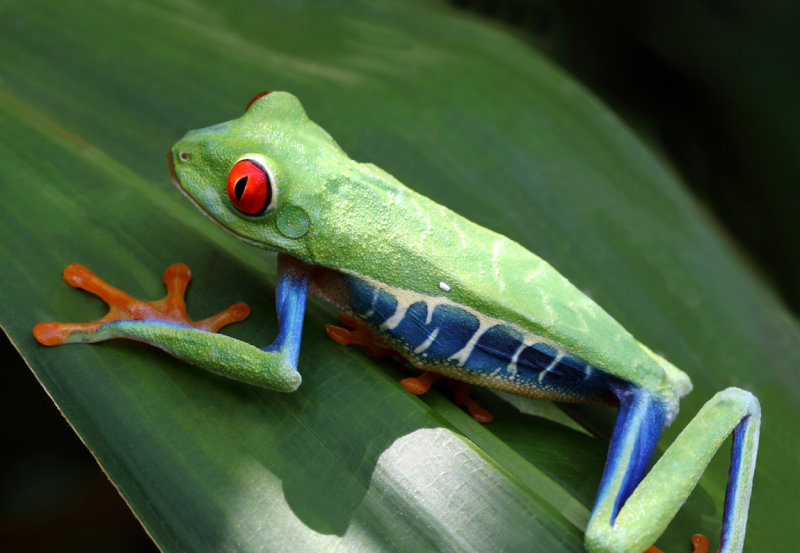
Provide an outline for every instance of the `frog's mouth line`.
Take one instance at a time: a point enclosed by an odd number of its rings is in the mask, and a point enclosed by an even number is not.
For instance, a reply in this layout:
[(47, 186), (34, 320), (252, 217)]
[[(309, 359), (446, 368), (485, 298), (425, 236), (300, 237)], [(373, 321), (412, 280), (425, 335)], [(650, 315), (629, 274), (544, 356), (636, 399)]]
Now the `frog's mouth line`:
[(208, 219), (221, 228), (232, 233), (232, 231), (221, 224), (188, 193), (182, 185), (175, 169), (172, 151), (170, 150), (167, 154), (169, 168), (170, 178), (172, 182), (182, 195), (190, 201), (190, 203)]
[(169, 169), (170, 177), (173, 184), (179, 188), (181, 188), (179, 179), (175, 170), (173, 155), (171, 149), (167, 154)]

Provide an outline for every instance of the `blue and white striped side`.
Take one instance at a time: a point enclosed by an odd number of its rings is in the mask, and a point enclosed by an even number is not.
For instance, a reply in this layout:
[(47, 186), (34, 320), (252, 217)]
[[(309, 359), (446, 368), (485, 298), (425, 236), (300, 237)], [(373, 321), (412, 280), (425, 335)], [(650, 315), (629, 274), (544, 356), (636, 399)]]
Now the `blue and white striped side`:
[(470, 308), (451, 301), (445, 296), (431, 296), (392, 287), (364, 278), (347, 275), (344, 279), (349, 289), (351, 311), (406, 356), (416, 366), (466, 381), (531, 397), (578, 401), (604, 401), (615, 397), (611, 387), (617, 380), (567, 352), (556, 343), (506, 322), (486, 316)]

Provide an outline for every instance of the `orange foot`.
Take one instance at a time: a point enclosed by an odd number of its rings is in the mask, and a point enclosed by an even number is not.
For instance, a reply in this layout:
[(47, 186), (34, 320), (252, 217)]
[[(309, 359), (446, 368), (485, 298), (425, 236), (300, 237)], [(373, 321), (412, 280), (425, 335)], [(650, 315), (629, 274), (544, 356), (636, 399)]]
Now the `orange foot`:
[[(466, 407), (472, 417), (477, 421), (483, 423), (487, 423), (493, 420), (493, 415), (469, 396), (469, 384), (450, 378), (446, 379), (454, 394), (454, 404), (460, 407)], [(403, 379), (400, 382), (406, 390), (415, 395), (421, 395), (427, 392), (432, 384), (443, 376), (432, 372), (424, 371), (417, 377), (411, 377)]]
[(400, 380), (400, 384), (409, 392), (415, 395), (422, 395), (428, 391), (431, 385), (443, 377), (440, 374), (427, 371), (423, 371), (418, 377), (410, 377)]
[[(348, 328), (332, 325), (325, 325), (325, 329), (333, 341), (344, 346), (354, 344), (367, 347), (367, 355), (393, 357), (401, 362), (406, 362), (405, 358), (389, 346), (366, 325), (351, 315), (341, 312), (338, 321)], [(474, 419), (479, 422), (491, 422), (492, 414), (478, 404), (469, 395), (469, 384), (448, 378), (447, 382), (453, 390), (454, 398), (454, 403), (460, 407), (466, 407)], [(407, 390), (418, 397), (428, 391), (433, 383), (440, 379), (442, 375), (423, 370), (421, 375), (402, 379), (400, 383)]]
[(447, 378), (448, 382), (454, 393), (454, 403), (458, 406), (462, 406), (466, 407), (472, 417), (477, 421), (483, 423), (491, 422), (493, 418), (492, 414), (487, 410), (482, 407), (468, 395), (469, 387), (468, 383)]
[[(710, 546), (709, 540), (703, 535), (699, 534), (692, 535), (691, 541), (693, 548), (692, 553), (708, 553)], [(654, 546), (652, 546), (643, 553), (663, 553), (662, 551)]]
[(328, 324), (324, 325), (330, 338), (341, 345), (346, 346), (355, 344), (367, 347), (367, 354), (371, 356), (390, 356), (394, 357), (400, 361), (405, 363), (405, 359), (395, 350), (391, 348), (367, 326), (347, 313), (341, 312), (338, 315), (339, 322), (343, 324), (346, 328)]
[(107, 315), (96, 321), (85, 323), (65, 323), (51, 322), (37, 324), (33, 330), (35, 338), (43, 345), (51, 346), (80, 341), (90, 341), (81, 339), (94, 332), (104, 324), (118, 320), (162, 321), (189, 325), (201, 330), (215, 332), (225, 325), (245, 319), (249, 314), (249, 307), (243, 303), (238, 303), (215, 315), (197, 322), (190, 321), (187, 315), (184, 295), (191, 276), (190, 268), (184, 264), (176, 263), (165, 269), (163, 280), (167, 288), (167, 294), (163, 299), (155, 301), (143, 301), (135, 298), (103, 281), (87, 268), (78, 264), (71, 264), (64, 270), (63, 277), (73, 287), (83, 289), (99, 297), (111, 307)]
[[(367, 353), (371, 356), (391, 356), (402, 362), (406, 361), (399, 353), (390, 347), (368, 327), (347, 313), (340, 312), (338, 316), (339, 321), (348, 328), (344, 328), (329, 324), (325, 325), (328, 335), (336, 342), (345, 346), (355, 344), (367, 347)], [(448, 378), (447, 380), (454, 393), (454, 403), (458, 406), (463, 406), (467, 408), (474, 419), (483, 423), (492, 421), (492, 415), (468, 396), (469, 385), (465, 383)], [(427, 392), (433, 383), (440, 379), (442, 375), (424, 370), (418, 377), (411, 377), (400, 380), (400, 384), (408, 391), (415, 395), (421, 395)]]

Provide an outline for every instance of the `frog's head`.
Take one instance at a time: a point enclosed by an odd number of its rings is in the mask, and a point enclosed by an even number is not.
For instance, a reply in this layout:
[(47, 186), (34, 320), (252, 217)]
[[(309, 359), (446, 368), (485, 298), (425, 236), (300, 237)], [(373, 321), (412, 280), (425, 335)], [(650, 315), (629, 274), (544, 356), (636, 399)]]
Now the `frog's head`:
[(259, 94), (249, 104), (243, 116), (235, 120), (187, 133), (172, 149), (168, 155), (173, 182), (197, 207), (214, 221), (246, 242), (269, 249), (288, 252), (303, 258), (307, 258), (306, 236), (313, 225), (328, 180), (334, 176), (349, 159), (322, 128), (310, 121), (297, 98), (285, 91)]

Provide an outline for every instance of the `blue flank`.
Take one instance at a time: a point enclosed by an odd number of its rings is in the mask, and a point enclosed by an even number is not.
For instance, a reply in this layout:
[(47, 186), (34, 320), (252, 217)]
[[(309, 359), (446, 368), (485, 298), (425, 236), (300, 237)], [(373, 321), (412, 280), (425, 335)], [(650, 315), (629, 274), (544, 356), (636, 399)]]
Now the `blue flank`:
[(435, 307), (431, 316), (430, 321), (427, 325), (428, 307), (423, 301), (411, 305), (408, 309), (405, 316), (397, 326), (390, 332), (397, 338), (401, 340), (406, 347), (412, 351), (424, 344), (438, 328), (436, 337), (421, 354), (421, 358), (436, 363), (445, 362), (465, 346), (470, 337), (479, 329), (479, 322), (477, 317), (451, 305), (439, 305)]
[[(420, 365), (429, 365), (435, 372), (437, 364), (464, 371), (464, 376), (480, 374), (486, 377), (532, 389), (556, 393), (563, 399), (586, 400), (616, 397), (620, 405), (606, 463), (594, 507), (612, 500), (613, 506), (609, 523), (612, 527), (620, 509), (648, 471), (653, 453), (665, 424), (667, 415), (662, 401), (646, 390), (609, 375), (546, 342), (539, 342), (523, 348), (524, 338), (520, 330), (507, 324), (495, 324), (482, 330), (479, 317), (454, 303), (443, 303), (441, 298), (431, 298), (421, 295), (410, 295), (412, 302), (395, 327), (390, 329), (380, 326), (396, 313), (400, 302), (390, 292), (353, 277), (347, 277), (353, 312)], [(738, 470), (745, 425), (743, 421), (737, 430), (731, 471)], [(452, 356), (457, 353), (467, 356), (463, 366)], [(731, 478), (728, 497), (735, 492), (735, 479)], [(428, 320), (428, 302), (435, 307)], [(535, 335), (527, 336), (527, 343), (535, 342)], [(474, 339), (472, 350), (463, 350)], [(726, 510), (732, 509), (726, 500)]]
[(385, 291), (373, 287), (363, 281), (349, 276), (346, 280), (350, 287), (352, 306), (355, 312), (361, 316), (364, 320), (372, 326), (377, 327), (392, 315), (396, 311), (398, 303), (396, 299), (392, 295)]
[[(397, 312), (399, 302), (391, 292), (349, 275), (346, 279), (350, 291), (352, 311), (390, 343), (401, 349), (403, 354), (420, 364), (434, 367), (445, 365), (451, 370), (460, 369), (467, 375), (478, 375), (534, 390), (544, 390), (567, 399), (582, 400), (605, 400), (616, 395), (612, 388), (621, 384), (618, 380), (568, 354), (564, 354), (558, 359), (559, 351), (549, 343), (538, 342), (519, 351), (523, 343), (523, 334), (511, 325), (497, 324), (481, 332), (463, 365), (451, 357), (463, 350), (480, 329), (480, 322), (477, 316), (454, 303), (442, 303), (440, 299), (419, 295), (419, 301), (413, 302), (395, 327), (389, 330), (380, 326)], [(436, 300), (430, 317), (426, 300)], [(528, 335), (528, 343), (532, 342), (533, 335)], [(511, 364), (516, 353), (516, 364)]]

